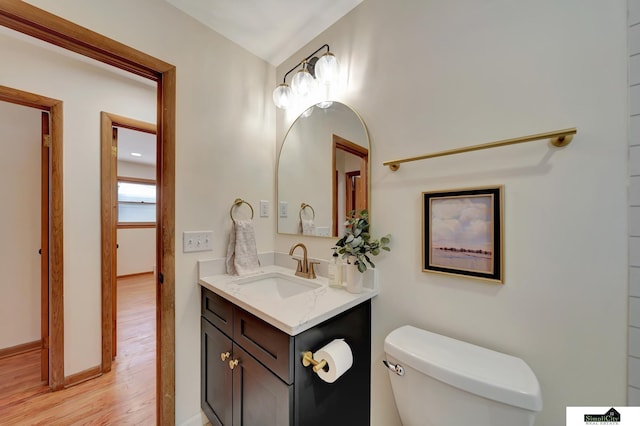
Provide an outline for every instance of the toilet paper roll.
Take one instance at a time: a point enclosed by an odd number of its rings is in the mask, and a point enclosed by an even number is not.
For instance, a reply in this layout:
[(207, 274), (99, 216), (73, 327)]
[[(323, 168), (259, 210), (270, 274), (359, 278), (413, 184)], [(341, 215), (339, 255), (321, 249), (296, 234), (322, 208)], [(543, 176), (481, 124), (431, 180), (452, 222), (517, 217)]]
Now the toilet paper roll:
[(324, 381), (328, 383), (333, 383), (349, 369), (353, 364), (353, 356), (350, 346), (342, 339), (336, 339), (324, 346), (313, 354), (313, 358), (319, 362), (323, 359), (327, 361), (328, 371), (322, 369), (317, 372), (318, 376)]

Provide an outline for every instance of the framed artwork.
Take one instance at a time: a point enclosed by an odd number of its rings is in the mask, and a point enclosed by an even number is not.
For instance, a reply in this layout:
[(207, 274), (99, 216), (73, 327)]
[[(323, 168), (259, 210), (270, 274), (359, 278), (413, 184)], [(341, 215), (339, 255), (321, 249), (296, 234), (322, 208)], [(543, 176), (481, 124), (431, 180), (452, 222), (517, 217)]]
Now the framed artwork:
[(432, 192), (423, 192), (423, 236), (422, 240), (423, 260), (423, 272), (432, 272), (462, 276), (490, 281), (503, 284), (503, 186), (486, 187)]

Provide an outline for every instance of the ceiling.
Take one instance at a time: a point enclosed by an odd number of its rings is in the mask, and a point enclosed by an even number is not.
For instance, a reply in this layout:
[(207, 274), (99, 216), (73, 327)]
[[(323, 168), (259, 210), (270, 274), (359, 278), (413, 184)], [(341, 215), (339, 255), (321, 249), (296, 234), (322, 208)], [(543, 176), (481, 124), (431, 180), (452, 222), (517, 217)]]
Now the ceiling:
[(275, 66), (279, 65), (359, 4), (363, 0), (180, 0), (166, 0), (166, 1), (232, 41)]
[[(156, 161), (156, 135), (119, 127), (118, 130), (118, 160), (149, 165), (155, 165)], [(141, 154), (141, 156), (132, 156), (131, 152)]]

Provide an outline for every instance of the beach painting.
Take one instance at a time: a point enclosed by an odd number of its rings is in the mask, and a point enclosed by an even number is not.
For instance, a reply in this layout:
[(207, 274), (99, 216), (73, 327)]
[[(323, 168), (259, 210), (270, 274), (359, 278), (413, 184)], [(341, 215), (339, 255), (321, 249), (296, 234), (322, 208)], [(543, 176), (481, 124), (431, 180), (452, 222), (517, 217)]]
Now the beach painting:
[(424, 263), (423, 271), (456, 274), (502, 282), (501, 242), (502, 234), (502, 206), (502, 187), (491, 187), (439, 192), (423, 192), (424, 202), (423, 216), (425, 229), (423, 245)]

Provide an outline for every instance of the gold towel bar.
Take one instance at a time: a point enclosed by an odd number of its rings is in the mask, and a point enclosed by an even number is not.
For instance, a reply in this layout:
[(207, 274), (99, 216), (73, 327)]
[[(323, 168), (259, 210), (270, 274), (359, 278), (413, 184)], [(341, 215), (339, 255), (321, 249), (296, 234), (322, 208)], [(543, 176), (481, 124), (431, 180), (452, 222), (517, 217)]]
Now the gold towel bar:
[(311, 209), (313, 215), (313, 219), (315, 219), (315, 211), (312, 206), (308, 204), (303, 202), (300, 207), (299, 216), (299, 217), (302, 222), (302, 213), (305, 208), (307, 208), (307, 207)]
[(382, 164), (389, 167), (393, 171), (398, 170), (401, 163), (409, 162), (438, 157), (480, 150), (511, 145), (521, 143), (545, 139), (551, 139), (551, 145), (558, 147), (562, 147), (569, 144), (577, 132), (577, 128), (570, 128), (562, 130), (554, 131), (498, 141), (477, 145), (449, 150), (439, 152), (425, 155), (395, 160), (387, 161)]
[(254, 210), (251, 204), (244, 200), (239, 198), (237, 198), (232, 205), (229, 212), (231, 220), (235, 223), (235, 220), (233, 216), (233, 211), (234, 207), (237, 207), (244, 203), (248, 205), (251, 210), (251, 219), (253, 219), (254, 215)]
[(327, 361), (325, 360), (317, 361), (313, 359), (313, 355), (311, 351), (303, 352), (302, 363), (304, 367), (308, 367), (309, 365), (313, 365), (312, 369), (316, 373), (322, 369), (327, 365)]

